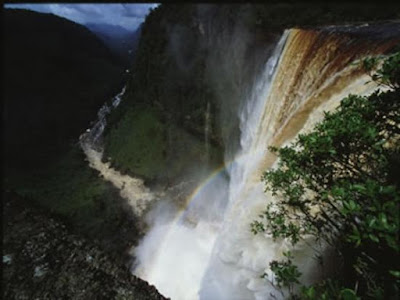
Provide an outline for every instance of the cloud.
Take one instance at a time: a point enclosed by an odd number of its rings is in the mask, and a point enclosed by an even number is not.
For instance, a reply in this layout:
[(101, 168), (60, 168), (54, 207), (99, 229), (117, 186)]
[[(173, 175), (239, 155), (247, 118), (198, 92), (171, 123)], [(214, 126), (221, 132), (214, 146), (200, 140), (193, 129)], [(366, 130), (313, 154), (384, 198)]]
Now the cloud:
[(150, 9), (159, 5), (147, 3), (143, 4), (137, 3), (133, 4), (125, 3), (124, 4), (118, 3), (96, 4), (92, 4), (5, 4), (5, 8), (23, 8), (46, 13), (52, 13), (56, 15), (64, 17), (80, 24), (93, 23), (102, 23), (121, 26), (131, 31), (136, 30), (139, 25), (143, 22)]
[(123, 16), (126, 17), (143, 18), (143, 16), (147, 15), (147, 14), (151, 8), (153, 8), (157, 6), (157, 4), (143, 4), (139, 6), (134, 4), (122, 4), (124, 11)]
[(82, 14), (88, 16), (86, 17), (102, 18), (104, 13), (101, 11), (101, 7), (91, 4), (65, 4), (63, 5), (78, 12), (82, 13)]

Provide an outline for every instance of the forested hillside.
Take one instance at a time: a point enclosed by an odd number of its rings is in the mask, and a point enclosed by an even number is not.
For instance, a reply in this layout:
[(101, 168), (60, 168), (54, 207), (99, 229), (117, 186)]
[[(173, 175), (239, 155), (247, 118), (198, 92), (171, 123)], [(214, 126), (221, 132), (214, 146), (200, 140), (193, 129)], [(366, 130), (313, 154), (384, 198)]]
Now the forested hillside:
[(93, 33), (83, 26), (51, 14), (45, 14), (19, 9), (4, 9), (4, 88), (4, 114), (6, 147), (5, 152), (6, 167), (12, 166), (12, 170), (35, 168), (41, 167), (51, 162), (66, 151), (77, 139), (84, 128), (89, 127), (90, 121), (94, 120), (99, 107), (122, 87), (122, 67), (116, 58)]
[(102, 181), (84, 160), (84, 156), (78, 143), (79, 137), (97, 117), (97, 110), (122, 89), (124, 69), (110, 50), (91, 32), (83, 26), (58, 16), (19, 9), (4, 9), (4, 16), (4, 107), (4, 179), (4, 190), (12, 190), (29, 202), (37, 204), (64, 217), (77, 232), (95, 238), (99, 238), (105, 248), (111, 251), (116, 249), (121, 254), (127, 246), (127, 236), (137, 236), (137, 230), (128, 230), (135, 227), (129, 211), (125, 206), (117, 191), (112, 185)]

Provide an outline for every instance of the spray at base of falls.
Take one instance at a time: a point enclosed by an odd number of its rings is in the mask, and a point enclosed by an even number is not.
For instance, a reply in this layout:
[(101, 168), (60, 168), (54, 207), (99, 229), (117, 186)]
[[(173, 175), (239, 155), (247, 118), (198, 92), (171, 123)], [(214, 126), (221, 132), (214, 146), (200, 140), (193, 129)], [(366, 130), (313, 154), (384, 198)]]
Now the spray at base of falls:
[(156, 286), (162, 294), (174, 300), (224, 300), (267, 299), (273, 296), (278, 299), (285, 296), (259, 276), (265, 272), (273, 279), (268, 267), (270, 261), (282, 259), (282, 252), (290, 249), (296, 256), (295, 262), (303, 274), (302, 281), (306, 284), (312, 283), (318, 276), (317, 263), (313, 258), (314, 251), (305, 243), (297, 245), (294, 250), (286, 240), (273, 241), (271, 236), (259, 234), (254, 236), (250, 230), (250, 223), (255, 220), (268, 202), (275, 201), (272, 196), (264, 193), (264, 186), (260, 179), (263, 171), (274, 166), (277, 158), (267, 151), (268, 145), (282, 146), (291, 142), (298, 133), (308, 131), (323, 118), (323, 110), (333, 110), (342, 98), (351, 93), (363, 95), (369, 94), (377, 88), (373, 83), (366, 84), (369, 79), (359, 68), (350, 63), (367, 55), (382, 53), (393, 46), (393, 41), (370, 40), (333, 32), (294, 29), (285, 32), (267, 63), (263, 74), (254, 87), (252, 93), (240, 110), (241, 148), (232, 162), (227, 163), (225, 168), (214, 173), (187, 201), (187, 208), (177, 215), (160, 206), (156, 208), (150, 218), (152, 228), (134, 251), (137, 259), (133, 270), (134, 274)]
[(134, 213), (139, 216), (145, 211), (149, 203), (155, 199), (155, 195), (144, 185), (143, 180), (124, 175), (110, 167), (110, 162), (103, 163), (102, 160), (103, 152), (100, 141), (103, 132), (106, 126), (106, 117), (111, 111), (111, 109), (118, 106), (124, 93), (126, 88), (124, 87), (120, 93), (114, 97), (111, 108), (105, 103), (98, 113), (98, 119), (92, 128), (88, 130), (80, 136), (80, 143), (89, 163), (90, 167), (98, 171), (103, 178), (111, 183), (120, 190), (120, 196), (127, 200)]
[[(188, 208), (176, 217), (168, 220), (163, 220), (162, 214), (155, 214), (157, 219), (149, 233), (135, 250), (135, 254), (139, 262), (133, 271), (135, 275), (155, 285), (161, 293), (176, 300), (198, 299), (198, 293), (201, 287), (202, 279), (208, 265), (213, 246), (224, 221), (224, 215), (229, 199), (228, 191), (233, 190), (228, 184), (226, 169), (222, 169), (209, 178), (204, 185), (199, 187), (198, 192), (188, 199)], [(265, 97), (286, 38), (286, 34), (278, 44), (277, 48), (268, 62), (262, 80), (255, 90), (254, 98)], [(235, 161), (230, 168), (235, 168)], [(258, 102), (253, 104), (258, 105)]]

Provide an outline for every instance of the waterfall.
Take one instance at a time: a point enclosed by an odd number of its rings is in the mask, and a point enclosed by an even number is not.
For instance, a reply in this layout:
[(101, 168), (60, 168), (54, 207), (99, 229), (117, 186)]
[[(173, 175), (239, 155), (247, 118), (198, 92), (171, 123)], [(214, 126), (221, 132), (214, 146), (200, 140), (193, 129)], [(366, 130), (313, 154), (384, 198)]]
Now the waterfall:
[(91, 128), (86, 130), (86, 132), (82, 134), (79, 139), (82, 143), (86, 145), (90, 144), (92, 148), (101, 148), (101, 138), (107, 123), (106, 120), (106, 116), (110, 113), (112, 108), (114, 108), (118, 106), (126, 89), (126, 86), (124, 86), (121, 92), (114, 97), (111, 102), (111, 107), (106, 103), (100, 108), (97, 114), (98, 119)]
[[(311, 240), (301, 242), (292, 250), (287, 240), (274, 241), (271, 236), (264, 234), (253, 235), (250, 230), (250, 223), (257, 218), (268, 202), (275, 201), (273, 196), (264, 192), (264, 186), (260, 179), (262, 172), (276, 165), (276, 157), (266, 149), (270, 146), (282, 146), (288, 144), (299, 134), (311, 130), (316, 123), (322, 120), (325, 111), (330, 111), (336, 108), (342, 99), (350, 93), (365, 95), (372, 93), (378, 87), (354, 62), (366, 56), (384, 53), (398, 43), (399, 39), (376, 31), (373, 40), (368, 37), (375, 32), (363, 26), (364, 33), (357, 35), (357, 28), (328, 27), (317, 30), (290, 29), (285, 31), (252, 88), (252, 92), (243, 100), (238, 112), (240, 133), (240, 146), (232, 161), (226, 161), (225, 165), (211, 174), (186, 200), (186, 205), (178, 207), (163, 194), (156, 194), (148, 189), (140, 179), (121, 174), (102, 161), (102, 136), (106, 123), (106, 115), (120, 103), (125, 88), (112, 100), (112, 107), (105, 105), (99, 110), (97, 123), (80, 136), (80, 142), (91, 167), (99, 171), (99, 175), (119, 188), (122, 196), (128, 201), (136, 215), (141, 216), (153, 200), (165, 200), (156, 202), (145, 216), (150, 229), (137, 247), (133, 249), (136, 260), (132, 268), (132, 273), (154, 285), (164, 295), (174, 300), (242, 300), (284, 298), (285, 292), (278, 291), (268, 282), (274, 277), (268, 269), (269, 261), (283, 259), (282, 253), (290, 249), (295, 256), (295, 261), (303, 275), (301, 279), (305, 284), (311, 283), (320, 277), (326, 270), (320, 269), (313, 258), (314, 252), (310, 244), (324, 252), (324, 245), (317, 245)], [(211, 123), (211, 104), (207, 102), (204, 133), (206, 153), (208, 158)], [(267, 279), (260, 277), (264, 273), (268, 274)]]
[[(368, 55), (384, 53), (399, 41), (390, 37), (369, 39), (362, 35), (351, 35), (357, 28), (328, 27), (317, 30), (290, 29), (284, 32), (265, 66), (264, 71), (253, 86), (252, 93), (243, 103), (239, 110), (240, 128), (240, 148), (231, 162), (227, 162), (225, 168), (214, 172), (195, 192), (187, 201), (187, 208), (177, 213), (161, 202), (149, 216), (151, 228), (134, 252), (137, 260), (131, 272), (154, 285), (164, 295), (174, 300), (232, 300), (283, 298), (284, 294), (277, 290), (265, 279), (259, 276), (265, 272), (272, 279), (268, 266), (270, 261), (282, 259), (282, 253), (291, 247), (286, 240), (273, 241), (271, 236), (261, 234), (253, 235), (250, 230), (250, 224), (274, 198), (264, 192), (264, 186), (260, 179), (262, 172), (274, 166), (277, 158), (267, 151), (269, 145), (280, 146), (290, 143), (299, 133), (308, 131), (323, 118), (323, 112), (334, 109), (344, 97), (351, 93), (363, 95), (372, 93), (377, 87), (354, 62)], [(314, 241), (304, 241), (291, 250), (296, 256), (295, 262), (303, 274), (302, 279), (305, 284), (313, 283), (325, 270), (317, 269), (317, 262), (313, 258), (314, 251), (308, 245)], [(322, 251), (325, 245), (320, 245)]]
[[(274, 202), (272, 195), (264, 192), (264, 186), (260, 179), (263, 172), (276, 164), (276, 157), (267, 150), (268, 146), (282, 146), (290, 143), (297, 135), (308, 131), (324, 117), (323, 112), (335, 109), (342, 99), (350, 93), (368, 95), (378, 88), (358, 66), (351, 63), (368, 55), (382, 53), (394, 46), (395, 42), (391, 40), (373, 43), (369, 40), (345, 35), (334, 31), (293, 29), (284, 33), (287, 38), (269, 89), (261, 88), (265, 75), (261, 79), (240, 113), (241, 127), (241, 148), (230, 169), (229, 204), (224, 216), (223, 224), (216, 238), (206, 272), (202, 280), (200, 299), (236, 300), (251, 299), (280, 299), (286, 295), (277, 290), (265, 279), (259, 276), (264, 273), (268, 274), (269, 280), (274, 279), (268, 267), (270, 261), (283, 259), (282, 253), (290, 249), (296, 257), (295, 261), (303, 275), (302, 282), (306, 284), (312, 283), (327, 270), (319, 269), (317, 260), (313, 259), (314, 251), (308, 244), (314, 244), (312, 240), (301, 242), (292, 250), (289, 242), (284, 240), (274, 241), (271, 236), (264, 234), (252, 235), (249, 225), (263, 210), (268, 202)], [(325, 246), (320, 244), (320, 250), (324, 253)]]
[[(229, 185), (226, 170), (215, 172), (205, 184), (201, 185), (193, 197), (189, 199), (187, 209), (174, 216), (165, 216), (165, 213), (154, 213), (156, 219), (151, 230), (147, 234), (145, 238), (135, 250), (135, 254), (138, 260), (133, 272), (137, 276), (155, 285), (161, 293), (175, 300), (183, 300), (198, 299), (198, 295), (201, 285), (210, 257), (214, 243), (224, 221), (225, 212), (232, 198), (228, 193), (233, 194), (232, 190), (239, 187), (233, 184)], [(246, 145), (249, 135), (254, 135), (254, 127), (247, 125), (246, 120), (255, 114), (261, 115), (263, 105), (261, 100), (265, 98), (287, 36), (287, 31), (277, 45), (275, 51), (267, 63), (261, 80), (257, 83), (252, 96), (247, 105), (247, 110), (243, 112), (242, 123), (242, 130), (248, 129), (241, 142)], [(239, 154), (237, 160), (232, 165), (230, 173), (231, 178), (236, 173), (239, 177), (244, 176), (242, 161)], [(166, 208), (158, 209), (162, 212)], [(217, 298), (204, 298), (208, 299), (219, 299)]]

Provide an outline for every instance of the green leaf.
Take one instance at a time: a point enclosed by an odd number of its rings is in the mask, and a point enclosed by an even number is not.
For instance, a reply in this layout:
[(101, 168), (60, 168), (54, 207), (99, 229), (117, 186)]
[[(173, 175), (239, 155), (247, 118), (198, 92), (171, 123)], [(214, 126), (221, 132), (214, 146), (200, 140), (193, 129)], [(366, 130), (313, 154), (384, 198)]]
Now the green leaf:
[(371, 234), (368, 234), (368, 237), (373, 241), (377, 243), (379, 242), (379, 238), (375, 235)]
[(303, 292), (307, 298), (308, 297), (310, 299), (314, 299), (315, 297), (315, 289), (312, 285), (311, 287), (307, 288), (304, 289)]
[(392, 270), (390, 270), (389, 273), (394, 276), (398, 278), (400, 278), (400, 271)]
[[(400, 167), (399, 154), (400, 103), (398, 97), (400, 90), (400, 52), (393, 55), (367, 59), (364, 64), (377, 84), (386, 84), (390, 89), (375, 92), (369, 96), (348, 95), (336, 110), (324, 114), (324, 119), (309, 133), (300, 135), (292, 145), (277, 149), (279, 157), (277, 168), (266, 172), (263, 178), (267, 189), (275, 195), (274, 207), (263, 219), (265, 230), (275, 238), (291, 239), (293, 245), (309, 234), (319, 241), (326, 241), (335, 247), (350, 246), (357, 262), (352, 265), (353, 271), (359, 275), (359, 286), (365, 287), (363, 294), (370, 296), (380, 295), (377, 291), (384, 290), (386, 285), (382, 274), (389, 275), (389, 268), (386, 259), (381, 253), (398, 254), (399, 249), (398, 236), (400, 221), (398, 210), (400, 202), (397, 171)], [(290, 264), (290, 258), (270, 265), (279, 280), (281, 286), (291, 286), (297, 279), (296, 270)], [(314, 298), (321, 299), (357, 299), (355, 292), (350, 289), (342, 289), (339, 284), (324, 290), (316, 286)], [(390, 271), (392, 281), (396, 281), (400, 274), (397, 269)], [(307, 289), (304, 295), (311, 298), (312, 290)], [(378, 270), (377, 265), (387, 269)], [(342, 258), (347, 259), (345, 251)]]
[(363, 185), (358, 184), (355, 184), (354, 183), (353, 188), (359, 192), (365, 192), (366, 190), (365, 186)]
[(355, 300), (359, 299), (356, 295), (354, 291), (350, 289), (343, 289), (340, 293), (340, 299), (345, 300)]

